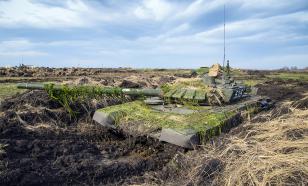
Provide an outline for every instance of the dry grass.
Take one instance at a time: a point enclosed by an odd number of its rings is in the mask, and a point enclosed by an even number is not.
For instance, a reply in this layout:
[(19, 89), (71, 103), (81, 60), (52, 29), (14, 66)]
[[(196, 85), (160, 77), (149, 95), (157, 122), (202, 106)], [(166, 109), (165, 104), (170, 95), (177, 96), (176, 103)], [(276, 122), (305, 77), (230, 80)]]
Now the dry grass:
[(254, 126), (247, 133), (246, 137), (231, 137), (230, 142), (220, 154), (220, 158), (224, 159), (226, 163), (224, 170), (214, 181), (220, 185), (306, 185), (308, 181), (308, 110), (295, 110), (293, 113), (280, 117), (267, 123), (250, 124)]

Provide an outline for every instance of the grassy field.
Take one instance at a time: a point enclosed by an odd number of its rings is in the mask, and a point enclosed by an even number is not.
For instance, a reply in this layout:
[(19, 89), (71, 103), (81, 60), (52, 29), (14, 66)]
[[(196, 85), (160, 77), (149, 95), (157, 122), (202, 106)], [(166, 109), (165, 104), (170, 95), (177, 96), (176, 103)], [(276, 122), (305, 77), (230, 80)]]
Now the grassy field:
[(18, 89), (17, 88), (15, 83), (0, 83), (0, 102), (4, 99), (8, 97), (12, 96), (16, 94), (24, 92), (26, 90)]
[(289, 80), (289, 79), (293, 80), (308, 81), (308, 73), (297, 73), (293, 72), (295, 73), (287, 72), (283, 72), (279, 73), (275, 73), (267, 76), (267, 77), (272, 78), (277, 78), (285, 80)]
[(287, 80), (294, 80), (304, 82), (308, 82), (308, 73), (302, 72), (273, 72), (272, 74), (266, 75), (262, 77), (252, 78), (251, 79), (249, 75), (242, 74), (239, 76), (237, 77), (241, 77), (243, 83), (248, 86), (254, 86), (263, 82), (274, 79)]

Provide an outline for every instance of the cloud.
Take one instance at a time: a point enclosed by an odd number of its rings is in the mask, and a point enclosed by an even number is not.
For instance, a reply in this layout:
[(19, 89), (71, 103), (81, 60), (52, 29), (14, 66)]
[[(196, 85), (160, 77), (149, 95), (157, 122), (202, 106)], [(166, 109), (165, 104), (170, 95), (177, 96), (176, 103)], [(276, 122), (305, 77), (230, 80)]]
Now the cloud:
[(13, 0), (9, 1), (0, 1), (0, 12), (1, 10), (0, 19), (0, 25), (3, 27), (20, 27), (29, 26), (42, 28), (59, 27), (79, 27), (84, 26), (88, 24), (82, 17), (82, 13), (84, 13), (88, 10), (85, 4), (82, 3), (82, 1), (74, 1), (74, 3), (71, 1), (67, 1), (65, 7), (48, 6), (44, 4), (39, 3), (28, 0)]
[(214, 0), (216, 1), (210, 0), (197, 0), (195, 1), (194, 1), (182, 11), (177, 14), (176, 15), (175, 17), (179, 19), (188, 18), (192, 18), (198, 16), (198, 15), (207, 13), (219, 7), (222, 7), (225, 3), (226, 5), (226, 1), (222, 0)]
[(49, 55), (45, 52), (33, 51), (29, 50), (27, 51), (22, 51), (10, 52), (6, 51), (4, 52), (0, 51), (0, 56), (5, 57), (33, 57), (44, 56)]
[(136, 7), (134, 11), (135, 16), (140, 19), (148, 19), (153, 20), (160, 21), (166, 18), (175, 10), (175, 6), (167, 1), (163, 0), (143, 0), (142, 4)]
[[(227, 40), (228, 40), (234, 43), (238, 43), (242, 41), (257, 42), (264, 42), (265, 39), (272, 42), (283, 42), (292, 41), (300, 39), (307, 39), (306, 33), (302, 32), (297, 29), (301, 25), (308, 25), (308, 14), (304, 12), (297, 12), (295, 13), (287, 14), (262, 18), (257, 18), (245, 19), (238, 21), (231, 22), (226, 24), (226, 30)], [(205, 40), (216, 40), (217, 42), (222, 41), (223, 31), (224, 28), (222, 24), (218, 25), (218, 26), (208, 30), (194, 34), (199, 38)]]
[(64, 0), (57, 5), (55, 0), (54, 4), (40, 1), (22, 0), (11, 0), (9, 1), (0, 1), (0, 27), (17, 28), (23, 27), (46, 28), (75, 28), (90, 27), (94, 26), (97, 22), (101, 21), (105, 22), (112, 21), (117, 14), (110, 11), (102, 7), (98, 8), (88, 2), (88, 4), (81, 0)]
[(1, 49), (11, 50), (14, 49), (18, 48), (19, 49), (23, 49), (28, 48), (32, 46), (33, 46), (33, 42), (32, 44), (29, 40), (23, 39), (22, 38), (20, 39), (8, 40), (0, 42)]
[(48, 55), (48, 53), (37, 50), (36, 47), (40, 46), (42, 44), (38, 43), (34, 43), (29, 41), (30, 40), (22, 39), (16, 39), (14, 40), (8, 40), (0, 42), (0, 58), (1, 56), (4, 57), (31, 57), (44, 56)]

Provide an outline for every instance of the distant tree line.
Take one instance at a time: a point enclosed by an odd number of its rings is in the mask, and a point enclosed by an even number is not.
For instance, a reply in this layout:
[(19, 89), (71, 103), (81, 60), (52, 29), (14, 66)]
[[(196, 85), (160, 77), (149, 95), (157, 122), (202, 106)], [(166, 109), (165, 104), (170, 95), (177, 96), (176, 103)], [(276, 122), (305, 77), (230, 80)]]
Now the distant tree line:
[(296, 66), (293, 66), (289, 67), (285, 66), (277, 70), (282, 71), (297, 71), (308, 70), (308, 67), (306, 67), (302, 69), (300, 69)]

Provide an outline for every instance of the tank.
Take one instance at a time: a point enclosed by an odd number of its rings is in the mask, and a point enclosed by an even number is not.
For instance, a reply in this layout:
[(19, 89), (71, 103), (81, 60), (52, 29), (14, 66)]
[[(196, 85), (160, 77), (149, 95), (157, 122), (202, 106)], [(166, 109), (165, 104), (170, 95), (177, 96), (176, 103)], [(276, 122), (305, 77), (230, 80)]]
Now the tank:
[(245, 86), (235, 82), (231, 76), (228, 68), (224, 70), (218, 65), (213, 65), (209, 72), (199, 79), (188, 79), (165, 85), (157, 89), (139, 89), (112, 87), (88, 86), (69, 86), (49, 84), (25, 83), (17, 84), (17, 88), (30, 89), (37, 89), (46, 90), (53, 99), (60, 92), (70, 93), (77, 97), (82, 93), (89, 96), (97, 95), (102, 96), (129, 96), (133, 98), (133, 101), (118, 105), (111, 106), (99, 109), (94, 113), (93, 118), (94, 121), (106, 127), (122, 131), (128, 135), (141, 136), (147, 136), (165, 142), (191, 149), (205, 142), (214, 136), (226, 131), (240, 123), (242, 119), (262, 110), (270, 107), (272, 103), (270, 99), (258, 96)]
[(248, 118), (264, 109), (268, 109), (273, 105), (269, 98), (258, 96), (256, 94), (256, 89), (252, 87), (247, 87), (237, 82), (231, 77), (229, 63), (224, 71), (219, 65), (213, 65), (209, 72), (197, 80), (188, 80), (188, 82), (178, 82), (166, 87), (161, 87), (162, 91), (162, 96), (148, 97), (143, 100), (137, 100), (120, 105), (116, 105), (100, 109), (95, 112), (93, 119), (98, 123), (104, 126), (123, 131), (129, 135), (146, 136), (156, 139), (160, 141), (169, 143), (189, 149), (195, 148), (209, 140), (213, 137), (229, 130), (240, 123), (244, 118)]

